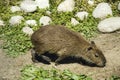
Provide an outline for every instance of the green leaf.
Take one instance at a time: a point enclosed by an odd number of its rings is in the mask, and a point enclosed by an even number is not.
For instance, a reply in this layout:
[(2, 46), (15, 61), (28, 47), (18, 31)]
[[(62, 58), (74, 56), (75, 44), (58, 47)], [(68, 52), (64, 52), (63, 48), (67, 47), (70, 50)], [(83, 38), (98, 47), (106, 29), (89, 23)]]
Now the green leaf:
[(74, 74), (73, 73), (72, 78), (74, 80), (79, 80), (79, 76), (78, 76)]

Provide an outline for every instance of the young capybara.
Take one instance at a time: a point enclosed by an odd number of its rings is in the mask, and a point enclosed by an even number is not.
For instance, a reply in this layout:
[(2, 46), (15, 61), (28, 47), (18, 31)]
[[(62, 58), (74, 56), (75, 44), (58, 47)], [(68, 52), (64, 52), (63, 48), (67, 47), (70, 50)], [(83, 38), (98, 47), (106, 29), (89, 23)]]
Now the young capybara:
[(78, 58), (82, 58), (83, 59), (89, 63), (95, 64), (96, 66), (103, 67), (105, 66), (106, 60), (101, 50), (100, 51), (92, 40), (91, 43), (90, 43), (83, 38), (80, 34), (80, 33), (72, 31), (73, 30), (70, 30), (64, 26), (60, 25), (46, 25), (48, 26), (43, 26), (32, 34), (31, 39), (32, 43), (34, 46), (33, 50), (32, 51), (32, 59), (35, 63), (37, 60), (35, 58), (35, 54), (40, 55), (38, 56), (42, 56), (42, 58), (49, 62), (52, 60), (48, 57), (44, 55), (43, 54), (47, 52), (49, 52), (49, 54), (57, 54), (58, 56), (59, 57), (55, 60), (55, 64), (57, 64), (62, 60), (67, 57), (70, 56)]

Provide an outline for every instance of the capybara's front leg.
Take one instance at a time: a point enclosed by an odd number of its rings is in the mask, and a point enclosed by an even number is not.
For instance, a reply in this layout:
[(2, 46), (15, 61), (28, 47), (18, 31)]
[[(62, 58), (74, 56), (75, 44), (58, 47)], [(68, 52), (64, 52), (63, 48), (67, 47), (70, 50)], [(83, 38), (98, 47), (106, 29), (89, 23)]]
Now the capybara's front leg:
[(51, 59), (48, 57), (44, 55), (38, 55), (40, 56), (45, 60), (48, 62), (51, 62)]
[(37, 55), (34, 49), (31, 49), (32, 61), (36, 63), (40, 62), (36, 59), (36, 57)]
[(58, 64), (59, 66), (59, 62), (67, 57), (65, 56), (62, 56), (58, 57), (58, 58), (55, 62), (56, 67)]

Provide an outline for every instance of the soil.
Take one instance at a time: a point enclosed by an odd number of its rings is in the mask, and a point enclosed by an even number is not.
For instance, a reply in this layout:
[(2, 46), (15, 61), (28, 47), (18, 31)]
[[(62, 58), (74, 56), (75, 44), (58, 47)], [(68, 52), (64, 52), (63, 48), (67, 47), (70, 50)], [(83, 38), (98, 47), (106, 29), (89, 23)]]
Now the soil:
[[(105, 80), (105, 79), (109, 80), (109, 77), (113, 75), (120, 76), (120, 32), (116, 32), (114, 33), (104, 34), (100, 34), (96, 37), (91, 40), (94, 40), (97, 45), (98, 46), (100, 47), (104, 54), (107, 60), (107, 62), (106, 66), (102, 68), (98, 67), (93, 67), (87, 66), (77, 63), (61, 64), (55, 67), (53, 61), (51, 65), (50, 65), (42, 63), (43, 62), (37, 63), (33, 63), (31, 59), (31, 55), (29, 50), (25, 55), (22, 55), (16, 58), (12, 58), (6, 55), (4, 51), (1, 48), (0, 51), (0, 80), (17, 80), (20, 76), (20, 71), (23, 67), (24, 66), (28, 64), (33, 64), (39, 67), (43, 67), (47, 69), (49, 68), (47, 67), (51, 68), (54, 67), (61, 70), (68, 69), (75, 73), (80, 74), (85, 74), (92, 77), (95, 80)], [(2, 45), (2, 41), (0, 41), (0, 45)]]

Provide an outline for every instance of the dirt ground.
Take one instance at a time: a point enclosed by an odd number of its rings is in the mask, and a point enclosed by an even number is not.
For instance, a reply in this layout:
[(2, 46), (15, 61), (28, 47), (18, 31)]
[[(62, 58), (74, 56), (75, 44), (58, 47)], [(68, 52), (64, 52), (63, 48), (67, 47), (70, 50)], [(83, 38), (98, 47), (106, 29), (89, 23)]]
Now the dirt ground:
[[(56, 66), (57, 69), (61, 69), (61, 70), (65, 69), (69, 69), (73, 72), (79, 74), (77, 73), (84, 74), (91, 76), (94, 80), (105, 80), (105, 79), (109, 80), (109, 77), (113, 75), (115, 75), (120, 76), (120, 31), (118, 32), (107, 34), (101, 34), (91, 40), (94, 40), (99, 47), (100, 47), (104, 54), (107, 60), (107, 63), (105, 67), (103, 68), (95, 67), (85, 66), (77, 63), (63, 64)], [(53, 63), (50, 65), (45, 64), (41, 63), (33, 63), (31, 60), (31, 58), (30, 51), (27, 52), (27, 54), (23, 55), (20, 56), (14, 59), (15, 58), (11, 58), (7, 56), (6, 55), (3, 51), (4, 50), (0, 49), (0, 80), (16, 80), (18, 79), (20, 75), (20, 71), (22, 68), (24, 66), (28, 64), (33, 64), (39, 67), (50, 68), (54, 67), (54, 63)], [(1, 45), (2, 45), (1, 41), (0, 44)]]

